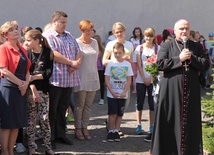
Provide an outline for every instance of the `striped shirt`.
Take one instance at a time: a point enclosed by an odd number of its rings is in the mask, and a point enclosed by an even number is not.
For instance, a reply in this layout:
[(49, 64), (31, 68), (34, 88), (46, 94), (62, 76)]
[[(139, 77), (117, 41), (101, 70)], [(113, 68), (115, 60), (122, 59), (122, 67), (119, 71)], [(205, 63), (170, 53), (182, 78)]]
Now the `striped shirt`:
[[(80, 51), (80, 49), (76, 40), (70, 33), (66, 31), (62, 34), (57, 33), (52, 27), (43, 33), (43, 35), (47, 40), (49, 44), (53, 51), (56, 51), (61, 53), (62, 55), (71, 60), (76, 60), (76, 57), (77, 55)], [(69, 73), (68, 68), (69, 66), (64, 64), (58, 63), (54, 61), (53, 71), (52, 75), (50, 79), (50, 83), (55, 86), (58, 87), (68, 88), (69, 87), (75, 87), (80, 85), (80, 79), (78, 70), (73, 71), (75, 72)]]

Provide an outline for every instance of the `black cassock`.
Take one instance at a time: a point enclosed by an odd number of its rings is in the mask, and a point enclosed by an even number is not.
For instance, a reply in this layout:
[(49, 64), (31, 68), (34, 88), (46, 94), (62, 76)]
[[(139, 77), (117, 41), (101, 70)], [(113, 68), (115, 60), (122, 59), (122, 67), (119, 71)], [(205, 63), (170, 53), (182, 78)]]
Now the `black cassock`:
[(188, 66), (188, 71), (185, 71), (184, 67), (181, 63), (179, 57), (182, 47), (182, 43), (177, 41), (174, 39), (169, 42), (164, 43), (161, 47), (158, 53), (157, 64), (159, 70), (164, 71), (163, 79), (161, 81), (157, 107), (155, 117), (155, 121), (152, 141), (151, 146), (151, 155), (197, 155), (202, 154), (202, 146), (201, 111), (201, 100), (199, 80), (198, 76), (200, 70), (209, 66), (209, 62), (200, 44), (189, 40), (187, 42), (187, 47), (192, 53), (191, 60), (187, 62)]

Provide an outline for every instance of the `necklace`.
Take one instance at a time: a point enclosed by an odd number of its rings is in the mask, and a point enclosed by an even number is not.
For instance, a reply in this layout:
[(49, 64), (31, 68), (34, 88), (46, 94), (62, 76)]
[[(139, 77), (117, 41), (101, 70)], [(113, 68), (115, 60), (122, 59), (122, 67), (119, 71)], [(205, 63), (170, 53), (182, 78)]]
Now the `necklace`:
[[(189, 67), (186, 61), (185, 61), (183, 65), (184, 68), (185, 66), (185, 71), (188, 71), (189, 70), (188, 66)], [(176, 39), (175, 40), (176, 45), (180, 52), (181, 53), (182, 52), (180, 46), (179, 47), (178, 43)]]

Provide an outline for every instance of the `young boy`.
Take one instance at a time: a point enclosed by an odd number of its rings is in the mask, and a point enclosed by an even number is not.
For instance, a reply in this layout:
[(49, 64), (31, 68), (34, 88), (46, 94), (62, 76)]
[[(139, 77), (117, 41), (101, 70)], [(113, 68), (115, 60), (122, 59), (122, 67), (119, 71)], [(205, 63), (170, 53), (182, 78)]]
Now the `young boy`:
[(124, 45), (118, 42), (113, 46), (113, 53), (116, 59), (117, 60), (111, 61), (109, 62), (106, 68), (105, 73), (105, 80), (107, 88), (108, 109), (109, 130), (108, 133), (107, 138), (109, 142), (115, 141), (118, 142), (120, 141), (120, 137), (118, 133), (121, 123), (124, 112), (125, 103), (128, 96), (128, 91), (131, 84), (131, 76), (133, 76), (133, 73), (131, 65), (128, 61), (124, 60), (123, 56), (125, 55)]

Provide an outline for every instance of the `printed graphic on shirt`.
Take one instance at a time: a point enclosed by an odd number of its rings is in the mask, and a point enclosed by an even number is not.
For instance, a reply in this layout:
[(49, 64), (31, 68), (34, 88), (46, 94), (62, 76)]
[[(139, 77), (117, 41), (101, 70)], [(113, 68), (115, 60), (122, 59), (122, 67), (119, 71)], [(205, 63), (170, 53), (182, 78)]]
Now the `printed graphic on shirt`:
[(115, 90), (120, 89), (124, 89), (126, 85), (126, 77), (128, 69), (128, 67), (124, 66), (112, 66), (111, 69), (111, 74), (112, 74), (110, 82), (111, 86), (112, 89)]

